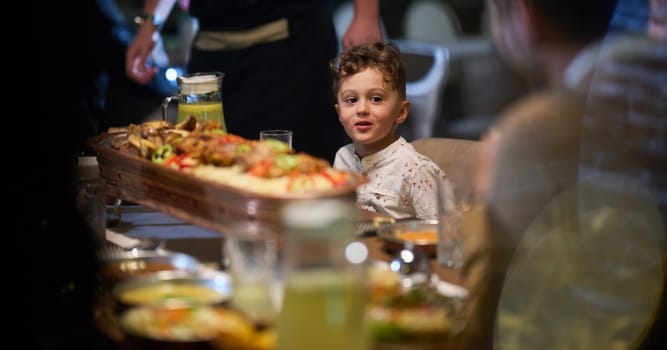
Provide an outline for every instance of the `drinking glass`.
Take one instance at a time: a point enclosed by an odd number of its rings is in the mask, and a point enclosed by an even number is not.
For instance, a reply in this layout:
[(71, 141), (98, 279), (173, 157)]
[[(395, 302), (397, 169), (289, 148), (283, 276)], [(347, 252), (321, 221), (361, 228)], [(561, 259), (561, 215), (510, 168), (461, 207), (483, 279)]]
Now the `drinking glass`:
[(233, 294), (231, 300), (231, 305), (257, 323), (271, 325), (278, 313), (280, 301), (280, 296), (278, 291), (279, 275), (278, 242), (268, 228), (256, 222), (236, 222), (225, 236), (224, 245), (224, 257), (233, 282)]
[(266, 130), (260, 131), (260, 140), (273, 139), (281, 141), (285, 143), (292, 149), (293, 132), (289, 130), (283, 130), (275, 129), (273, 130)]
[(461, 223), (461, 208), (460, 201), (456, 196), (452, 185), (448, 180), (438, 182), (438, 231), (437, 254), (437, 260), (440, 266), (452, 268), (460, 268), (463, 264), (463, 253)]

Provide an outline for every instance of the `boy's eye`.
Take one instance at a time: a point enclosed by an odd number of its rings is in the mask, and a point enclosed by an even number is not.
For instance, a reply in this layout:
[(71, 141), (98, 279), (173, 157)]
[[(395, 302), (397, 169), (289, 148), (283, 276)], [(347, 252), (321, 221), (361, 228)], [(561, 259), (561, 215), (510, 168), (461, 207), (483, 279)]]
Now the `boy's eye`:
[(383, 101), (383, 98), (380, 96), (373, 96), (372, 98), (371, 96), (371, 101), (374, 102), (379, 102)]
[(353, 103), (357, 102), (357, 98), (355, 97), (349, 97), (344, 99), (344, 101), (347, 103)]

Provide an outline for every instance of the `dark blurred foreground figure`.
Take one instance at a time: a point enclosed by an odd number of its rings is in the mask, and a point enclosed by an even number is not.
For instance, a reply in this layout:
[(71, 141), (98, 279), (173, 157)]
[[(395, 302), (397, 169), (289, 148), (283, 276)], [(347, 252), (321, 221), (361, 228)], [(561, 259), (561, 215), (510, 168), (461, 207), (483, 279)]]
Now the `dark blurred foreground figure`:
[[(228, 131), (255, 140), (262, 129), (288, 129), (294, 132), (294, 148), (328, 160), (332, 162), (336, 151), (345, 141), (345, 136), (338, 122), (333, 107), (334, 101), (331, 95), (328, 62), (337, 54), (338, 45), (328, 0), (277, 0), (241, 1), (192, 0), (189, 5), (190, 14), (198, 20), (199, 28), (193, 43), (187, 69), (190, 73), (217, 71), (225, 73), (222, 85), (222, 95), (225, 121)], [(168, 15), (176, 0), (147, 0), (144, 6), (145, 18), (127, 51), (126, 70), (130, 77), (139, 82), (146, 82), (155, 75), (154, 69), (146, 65), (146, 60), (154, 45), (154, 38), (159, 33), (160, 25)], [(355, 4), (355, 15), (342, 42), (346, 45), (381, 40), (378, 0), (357, 0)]]
[[(81, 149), (85, 127), (86, 101), (91, 92), (90, 82), (94, 79), (92, 46), (79, 44), (86, 41), (94, 22), (95, 2), (87, 1), (77, 5), (76, 11), (59, 3), (47, 3), (31, 18), (34, 31), (30, 33), (33, 42), (47, 42), (58, 48), (58, 52), (48, 52), (48, 60), (32, 67), (40, 86), (49, 86), (29, 96), (32, 110), (29, 127), (20, 136), (23, 140), (20, 152), (16, 152), (16, 161), (11, 162), (14, 170), (7, 173), (15, 178), (9, 182), (10, 203), (14, 210), (8, 219), (16, 225), (6, 233), (12, 236), (14, 253), (26, 259), (14, 266), (23, 283), (16, 289), (20, 302), (13, 305), (18, 312), (17, 323), (25, 332), (10, 334), (19, 348), (31, 349), (109, 349), (109, 345), (93, 325), (93, 296), (96, 286), (96, 262), (93, 238), (76, 212), (73, 182), (75, 178), (77, 156)], [(43, 45), (34, 45), (35, 50), (44, 51)], [(44, 52), (39, 52), (33, 57), (44, 57)]]
[[(647, 13), (648, 19), (641, 28), (633, 29), (626, 25), (627, 21), (638, 20), (635, 16), (616, 14), (612, 23), (613, 29), (600, 45), (595, 65), (590, 71), (589, 80), (572, 86), (587, 94), (582, 130), (579, 171), (579, 182), (586, 191), (580, 191), (578, 198), (578, 212), (580, 217), (590, 215), (595, 226), (587, 230), (580, 228), (581, 234), (598, 233), (597, 237), (580, 246), (596, 251), (591, 256), (599, 260), (595, 270), (580, 274), (589, 280), (588, 292), (596, 290), (598, 298), (616, 298), (606, 301), (615, 307), (615, 312), (603, 315), (616, 317), (616, 326), (605, 333), (611, 339), (631, 339), (634, 330), (637, 342), (629, 345), (644, 349), (664, 348), (667, 325), (667, 177), (667, 38), (666, 34), (667, 4), (664, 0), (651, 2), (650, 8), (643, 2), (619, 0), (619, 4)], [(603, 279), (593, 273), (601, 273), (601, 264), (611, 276)], [(656, 30), (656, 18), (662, 18), (662, 30)], [(616, 292), (606, 291), (616, 287)], [(620, 327), (619, 322), (628, 322)]]
[[(607, 34), (615, 7), (615, 1), (488, 0), (493, 37), (500, 51), (517, 69), (544, 83), (544, 87), (508, 108), (486, 137), (475, 185), (476, 204), (464, 217), (465, 259), (462, 275), (470, 294), (465, 310), (467, 325), (459, 340), (464, 349), (652, 349), (660, 342), (664, 326), (664, 297), (666, 258), (665, 242), (667, 126), (664, 45), (643, 34), (629, 37), (616, 33)], [(623, 49), (627, 39), (631, 44), (631, 50)]]

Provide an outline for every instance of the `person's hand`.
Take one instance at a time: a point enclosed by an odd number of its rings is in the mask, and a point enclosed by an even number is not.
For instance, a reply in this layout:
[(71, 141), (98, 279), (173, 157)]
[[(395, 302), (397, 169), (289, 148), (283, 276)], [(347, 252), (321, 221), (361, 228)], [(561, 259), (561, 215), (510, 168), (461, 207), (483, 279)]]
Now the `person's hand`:
[(372, 42), (381, 41), (383, 40), (379, 19), (371, 20), (354, 16), (343, 38), (342, 42), (343, 48), (347, 48), (351, 46)]
[(135, 37), (128, 47), (126, 54), (126, 60), (125, 64), (126, 72), (129, 78), (141, 84), (146, 84), (154, 78), (158, 71), (158, 67), (151, 67), (148, 63), (148, 58), (155, 46), (158, 35), (156, 28), (150, 24), (145, 24), (140, 27)]

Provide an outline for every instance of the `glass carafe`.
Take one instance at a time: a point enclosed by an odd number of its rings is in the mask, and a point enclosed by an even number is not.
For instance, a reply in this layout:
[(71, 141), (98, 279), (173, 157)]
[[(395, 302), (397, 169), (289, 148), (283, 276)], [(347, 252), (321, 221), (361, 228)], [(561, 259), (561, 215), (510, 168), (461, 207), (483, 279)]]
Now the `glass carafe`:
[(176, 123), (182, 122), (190, 115), (196, 117), (198, 121), (212, 120), (220, 123), (222, 129), (226, 131), (222, 98), (222, 81), (225, 73), (217, 72), (201, 72), (182, 75), (177, 78), (178, 86), (178, 95), (174, 96), (169, 96), (164, 99), (162, 106), (162, 116), (163, 120), (170, 120), (168, 113), (168, 106), (173, 101), (178, 101), (178, 110)]
[(283, 214), (286, 236), (286, 246), (284, 278), (284, 290), (282, 308), (278, 318), (278, 343), (277, 350), (309, 350), (313, 349), (326, 350), (368, 350), (372, 344), (365, 316), (367, 298), (364, 280), (364, 262), (367, 252), (362, 243), (354, 241), (356, 208), (353, 200), (343, 199), (320, 199), (309, 201), (295, 202), (286, 207)]

